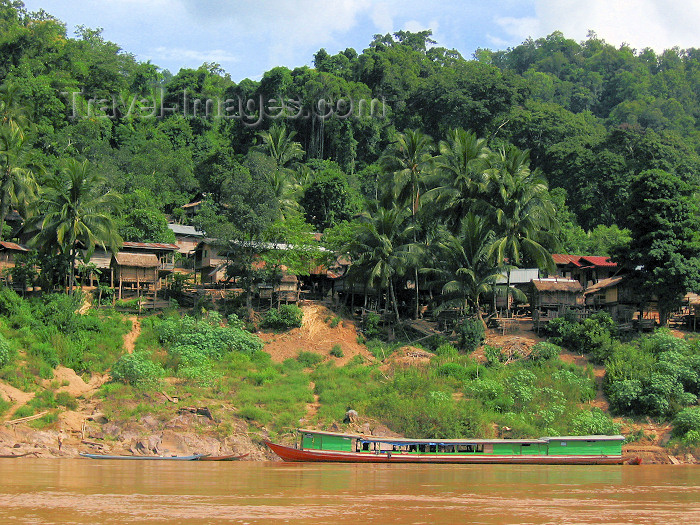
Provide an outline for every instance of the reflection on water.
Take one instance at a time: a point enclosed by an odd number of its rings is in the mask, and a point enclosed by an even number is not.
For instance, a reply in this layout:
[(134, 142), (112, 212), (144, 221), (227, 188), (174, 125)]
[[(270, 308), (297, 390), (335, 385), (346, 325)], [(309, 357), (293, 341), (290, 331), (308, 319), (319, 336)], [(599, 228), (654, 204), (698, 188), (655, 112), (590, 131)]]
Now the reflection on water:
[(296, 464), (247, 462), (151, 462), (29, 459), (0, 459), (0, 523), (272, 523), (408, 523), (412, 524), (457, 523), (700, 523), (700, 469), (693, 466), (655, 466), (413, 465)]

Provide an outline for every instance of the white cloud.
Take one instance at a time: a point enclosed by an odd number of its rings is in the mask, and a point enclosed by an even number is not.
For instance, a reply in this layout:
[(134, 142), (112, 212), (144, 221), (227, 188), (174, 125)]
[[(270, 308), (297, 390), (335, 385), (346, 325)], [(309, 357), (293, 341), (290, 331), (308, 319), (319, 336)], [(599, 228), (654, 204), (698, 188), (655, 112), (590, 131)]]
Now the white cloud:
[(372, 8), (370, 16), (373, 23), (378, 33), (383, 34), (393, 32), (394, 28), (394, 23), (392, 13), (393, 9), (385, 1), (377, 4)]
[(167, 47), (160, 46), (154, 49), (151, 56), (145, 57), (157, 63), (159, 59), (161, 60), (178, 60), (185, 64), (195, 64), (200, 65), (204, 62), (215, 62), (219, 64), (229, 62), (238, 62), (241, 58), (223, 49), (201, 50)]
[(700, 3), (696, 0), (585, 0), (535, 0), (536, 17), (510, 18), (496, 18), (496, 22), (508, 34), (521, 41), (530, 36), (537, 38), (559, 30), (567, 37), (583, 41), (591, 29), (601, 38), (614, 45), (618, 46), (624, 42), (637, 49), (650, 47), (658, 51), (676, 46), (683, 48), (700, 47), (700, 33), (697, 26), (700, 21)]

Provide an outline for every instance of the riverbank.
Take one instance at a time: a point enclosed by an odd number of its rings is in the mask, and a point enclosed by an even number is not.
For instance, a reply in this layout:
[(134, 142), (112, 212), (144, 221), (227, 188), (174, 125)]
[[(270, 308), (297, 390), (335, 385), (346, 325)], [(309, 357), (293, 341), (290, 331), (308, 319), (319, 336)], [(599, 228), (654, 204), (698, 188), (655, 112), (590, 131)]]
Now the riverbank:
[[(81, 452), (124, 455), (248, 454), (247, 461), (277, 460), (263, 444), (263, 438), (286, 443), (293, 438), (289, 430), (299, 426), (329, 429), (342, 420), (348, 405), (361, 409), (359, 423), (352, 428), (342, 424), (342, 430), (370, 433), (388, 432), (387, 425), (411, 438), (437, 432), (486, 437), (514, 437), (568, 434), (575, 426), (582, 433), (614, 433), (618, 430), (595, 430), (602, 424), (610, 426), (607, 401), (602, 391), (603, 367), (589, 363), (586, 357), (562, 350), (557, 358), (535, 362), (529, 359), (533, 346), (543, 341), (524, 325), (487, 333), (486, 345), (499, 349), (504, 363), (490, 364), (482, 348), (467, 357), (444, 343), (433, 352), (417, 347), (363, 342), (352, 320), (339, 316), (322, 304), (304, 304), (302, 326), (282, 333), (257, 333), (263, 348), (252, 353), (228, 352), (218, 361), (182, 374), (182, 365), (159, 340), (164, 322), (151, 317), (108, 318), (116, 329), (128, 321), (119, 352), (125, 355), (146, 352), (167, 374), (145, 388), (112, 381), (109, 371), (79, 374), (64, 365), (48, 368), (37, 362), (36, 351), (20, 351), (13, 369), (20, 374), (42, 374), (12, 383), (0, 380), (0, 397), (5, 406), (0, 423), (0, 455), (30, 454), (40, 457), (76, 457)], [(648, 463), (697, 463), (694, 456), (671, 454), (663, 445), (670, 439), (671, 425), (616, 418), (624, 433), (638, 436), (625, 452)], [(193, 329), (209, 334), (225, 325), (218, 316), (187, 328), (169, 320), (168, 328), (189, 335)], [(17, 335), (30, 347), (36, 344), (18, 330)], [(101, 318), (93, 316), (92, 327), (100, 327)]]

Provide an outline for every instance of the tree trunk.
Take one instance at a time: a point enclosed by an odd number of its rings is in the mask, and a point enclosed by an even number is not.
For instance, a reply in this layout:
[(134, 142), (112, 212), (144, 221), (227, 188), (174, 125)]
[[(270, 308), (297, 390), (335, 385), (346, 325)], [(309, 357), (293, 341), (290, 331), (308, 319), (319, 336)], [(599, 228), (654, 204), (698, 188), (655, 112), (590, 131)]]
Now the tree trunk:
[[(2, 195), (0, 197), (0, 240), (4, 240), (3, 235), (4, 226), (6, 221), (7, 210), (6, 209), (8, 204), (7, 199), (5, 192), (2, 192)], [(4, 180), (0, 182), (0, 187), (5, 187), (5, 182)]]
[(506, 300), (506, 317), (510, 319), (510, 289), (511, 275), (511, 271), (510, 266), (507, 270), (507, 279)]
[(74, 245), (71, 249), (70, 255), (69, 278), (69, 295), (72, 295), (75, 283), (75, 270), (76, 250)]
[(478, 294), (475, 301), (475, 305), (476, 313), (478, 319), (481, 323), (485, 331), (487, 328), (487, 326), (485, 321), (484, 321), (482, 313), (480, 307), (480, 302)]
[(389, 288), (391, 296), (391, 302), (393, 303), (393, 307), (395, 316), (395, 322), (398, 322), (399, 320), (398, 304), (397, 303), (394, 289), (393, 280), (389, 279)]

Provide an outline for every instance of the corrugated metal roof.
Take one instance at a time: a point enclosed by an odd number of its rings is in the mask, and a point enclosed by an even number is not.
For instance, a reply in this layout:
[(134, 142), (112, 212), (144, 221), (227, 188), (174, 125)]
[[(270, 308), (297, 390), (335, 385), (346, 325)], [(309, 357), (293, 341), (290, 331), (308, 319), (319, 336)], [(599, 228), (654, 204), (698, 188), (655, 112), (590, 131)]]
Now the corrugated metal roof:
[(616, 267), (618, 264), (612, 261), (606, 256), (584, 256), (580, 259), (589, 263), (592, 265), (600, 267)]
[[(512, 269), (510, 272), (510, 284), (512, 285), (529, 283), (532, 279), (539, 279), (539, 269), (535, 268), (529, 269)], [(507, 283), (507, 274), (505, 271), (495, 280), (499, 284), (503, 284)]]
[(125, 241), (123, 244), (123, 248), (135, 249), (170, 250), (178, 250), (179, 248), (177, 245), (168, 243), (153, 243), (137, 242)]
[(541, 291), (558, 291), (575, 293), (584, 291), (581, 285), (577, 280), (551, 279), (541, 279), (539, 280), (533, 280), (532, 282), (536, 290)]
[(6, 241), (0, 241), (0, 247), (4, 248), (8, 250), (12, 250), (24, 252), (28, 252), (29, 250), (15, 243)]
[(613, 262), (606, 256), (584, 256), (565, 254), (552, 254), (552, 257), (556, 265), (567, 265), (571, 264), (577, 267), (589, 266), (606, 267), (615, 267), (618, 265)]
[(197, 230), (194, 226), (175, 224), (168, 224), (168, 228), (172, 231), (177, 235), (184, 235), (198, 237), (202, 237), (206, 234), (202, 231)]
[(153, 254), (140, 254), (120, 252), (115, 255), (114, 257), (118, 265), (130, 267), (142, 267), (151, 268), (158, 267), (160, 263), (157, 256)]
[(575, 266), (581, 266), (580, 261), (581, 256), (565, 254), (552, 254), (552, 257), (556, 265), (563, 265), (572, 264)]

